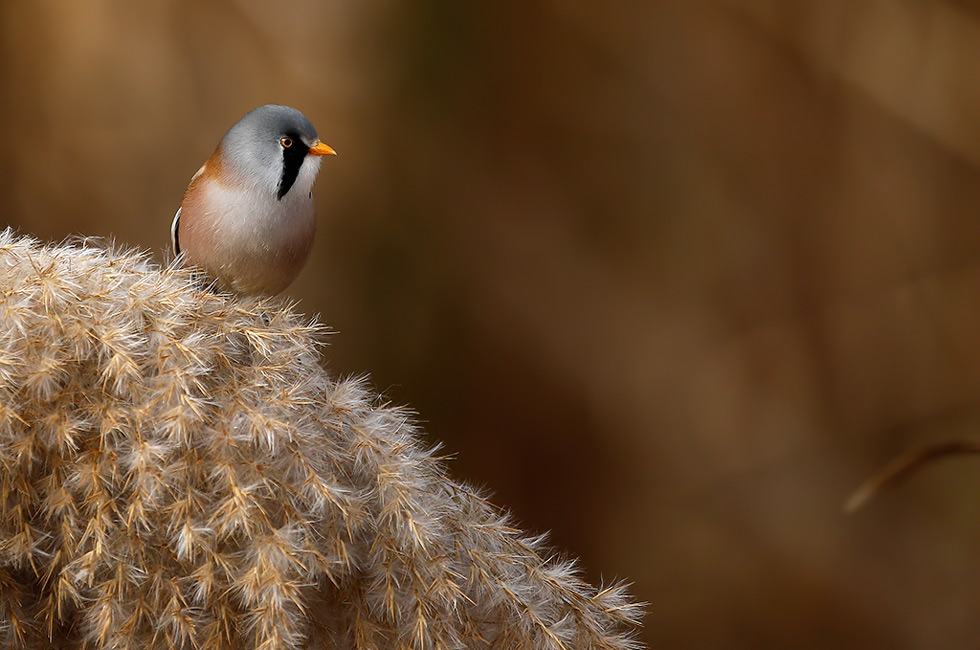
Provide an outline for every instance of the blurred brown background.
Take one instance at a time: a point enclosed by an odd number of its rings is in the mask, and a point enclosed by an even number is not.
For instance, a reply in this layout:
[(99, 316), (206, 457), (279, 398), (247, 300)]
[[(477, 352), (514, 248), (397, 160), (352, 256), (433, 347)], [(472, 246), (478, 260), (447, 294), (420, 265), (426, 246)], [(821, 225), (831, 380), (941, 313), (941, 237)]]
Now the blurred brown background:
[(980, 468), (970, 458), (935, 465), (848, 518), (840, 508), (850, 490), (896, 453), (921, 442), (980, 434), (980, 1), (735, 0), (416, 2), (76, 2), (2, 2), (0, 189), (7, 225), (49, 240), (75, 233), (104, 236), (163, 255), (172, 216), (187, 182), (227, 128), (250, 108), (272, 101), (304, 110), (339, 156), (325, 161), (316, 189), (320, 228), (315, 256), (289, 293), (338, 331), (326, 353), (335, 373), (368, 373), (387, 398), (416, 408), (432, 441), (444, 441), (455, 475), (488, 487), (532, 531), (552, 530), (555, 546), (581, 557), (590, 580), (629, 578), (638, 597), (651, 603), (643, 638), (656, 648), (952, 648), (975, 644), (980, 634)]

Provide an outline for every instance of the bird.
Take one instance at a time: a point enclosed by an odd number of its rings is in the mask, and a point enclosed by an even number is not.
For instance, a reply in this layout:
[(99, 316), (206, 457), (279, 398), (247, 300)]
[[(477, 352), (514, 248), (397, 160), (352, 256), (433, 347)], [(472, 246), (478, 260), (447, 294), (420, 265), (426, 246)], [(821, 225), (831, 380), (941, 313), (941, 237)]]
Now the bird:
[(275, 295), (283, 291), (299, 274), (310, 252), (316, 228), (312, 189), (323, 155), (337, 155), (334, 149), (320, 141), (317, 131), (308, 118), (295, 108), (270, 103), (248, 112), (227, 131), (212, 154), (191, 179), (171, 225), (172, 247), (178, 263), (202, 269), (217, 289), (241, 295)]

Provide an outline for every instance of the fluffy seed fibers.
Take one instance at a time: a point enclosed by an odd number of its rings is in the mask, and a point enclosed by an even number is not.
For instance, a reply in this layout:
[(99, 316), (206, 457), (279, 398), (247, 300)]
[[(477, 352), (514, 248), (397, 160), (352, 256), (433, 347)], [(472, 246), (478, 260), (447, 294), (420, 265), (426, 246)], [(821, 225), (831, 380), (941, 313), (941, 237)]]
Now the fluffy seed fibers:
[(138, 253), (107, 250), (84, 242), (45, 246), (7, 231), (0, 234), (0, 647), (167, 650), (424, 649), (495, 648), (539, 650), (622, 649), (639, 647), (633, 636), (641, 612), (620, 586), (596, 589), (581, 580), (572, 564), (550, 556), (540, 541), (526, 537), (480, 495), (448, 477), (441, 463), (421, 444), (409, 414), (381, 403), (360, 381), (332, 378), (320, 365), (322, 330), (279, 301), (229, 297), (202, 290), (189, 271), (157, 266)]

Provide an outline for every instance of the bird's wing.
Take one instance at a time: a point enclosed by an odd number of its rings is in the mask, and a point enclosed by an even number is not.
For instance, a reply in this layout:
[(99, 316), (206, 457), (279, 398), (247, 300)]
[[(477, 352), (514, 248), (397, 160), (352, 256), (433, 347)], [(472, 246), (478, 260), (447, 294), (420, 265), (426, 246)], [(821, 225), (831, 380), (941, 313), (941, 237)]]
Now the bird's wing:
[(181, 208), (178, 209), (173, 219), (171, 229), (171, 241), (175, 256), (179, 256), (181, 252), (180, 250), (178, 232), (180, 215), (181, 213)]

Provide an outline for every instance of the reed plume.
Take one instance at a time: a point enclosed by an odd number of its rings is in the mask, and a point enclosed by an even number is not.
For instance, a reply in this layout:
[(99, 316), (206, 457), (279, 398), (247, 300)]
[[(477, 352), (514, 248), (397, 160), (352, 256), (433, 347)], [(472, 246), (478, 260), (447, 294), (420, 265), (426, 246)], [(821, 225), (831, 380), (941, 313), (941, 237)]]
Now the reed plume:
[(137, 253), (106, 250), (87, 243), (45, 245), (7, 231), (0, 235), (0, 646), (7, 648), (189, 649), (208, 650), (525, 648), (538, 650), (623, 649), (639, 647), (632, 637), (642, 611), (619, 585), (597, 590), (581, 580), (572, 564), (551, 557), (541, 541), (527, 537), (475, 491), (449, 478), (442, 464), (422, 445), (409, 413), (382, 403), (360, 380), (332, 378), (320, 365), (323, 329), (276, 300), (222, 296), (202, 289), (189, 270), (159, 267)]

